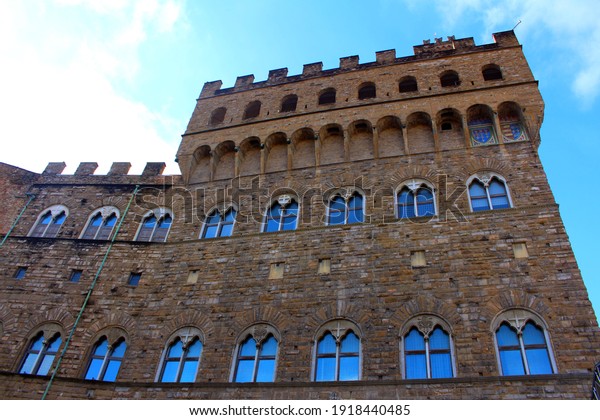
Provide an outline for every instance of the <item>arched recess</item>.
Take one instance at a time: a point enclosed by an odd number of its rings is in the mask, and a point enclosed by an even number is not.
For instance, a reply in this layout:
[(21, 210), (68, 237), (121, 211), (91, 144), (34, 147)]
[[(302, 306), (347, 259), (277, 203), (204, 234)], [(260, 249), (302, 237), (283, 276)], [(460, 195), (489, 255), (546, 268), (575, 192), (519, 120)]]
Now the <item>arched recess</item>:
[(226, 108), (224, 107), (219, 107), (212, 112), (211, 115), (209, 122), (209, 125), (215, 125), (223, 123), (226, 113)]
[(377, 122), (376, 126), (378, 134), (378, 145), (379, 157), (383, 157), (403, 155), (404, 153), (404, 141), (400, 119), (394, 116), (387, 116), (382, 118)]
[(416, 153), (431, 152), (435, 150), (435, 143), (431, 118), (426, 112), (417, 112), (408, 116), (407, 121), (407, 139), (409, 152), (412, 154)]
[(273, 172), (287, 170), (288, 152), (287, 136), (283, 132), (279, 132), (270, 135), (265, 142), (266, 160), (266, 172)]
[(248, 175), (252, 175), (259, 174), (261, 169), (261, 145), (259, 137), (249, 137), (242, 141), (239, 148), (240, 157), (239, 166), (239, 176)]
[(292, 145), (292, 162), (293, 168), (314, 167), (316, 163), (315, 156), (315, 135), (313, 130), (309, 128), (302, 128), (293, 133), (291, 137)]
[(211, 151), (210, 146), (204, 145), (197, 148), (193, 154), (193, 160), (192, 164), (193, 166), (189, 182), (190, 184), (202, 182), (206, 182), (210, 181), (211, 169)]
[(349, 156), (351, 161), (366, 159), (372, 159), (374, 155), (373, 150), (373, 129), (371, 123), (366, 120), (361, 120), (351, 123), (348, 129), (349, 137)]
[(470, 107), (467, 111), (467, 121), (469, 129), (469, 135), (472, 146), (480, 146), (493, 144), (497, 144), (498, 142), (494, 127), (494, 119), (492, 110), (489, 106), (479, 104)]
[(343, 162), (345, 159), (345, 153), (343, 131), (342, 127), (337, 124), (329, 124), (321, 128), (319, 135), (321, 145), (320, 150), (320, 165), (322, 165)]
[(524, 141), (528, 140), (525, 123), (521, 108), (516, 102), (503, 102), (498, 108), (498, 114), (501, 127), (500, 126), (502, 137), (504, 142)]
[(437, 129), (439, 136), (440, 147), (442, 150), (459, 149), (465, 147), (465, 140), (461, 114), (456, 109), (446, 108), (437, 113), (436, 119)]
[(235, 177), (235, 143), (232, 141), (225, 141), (216, 146), (214, 153), (215, 174), (213, 179), (229, 179)]

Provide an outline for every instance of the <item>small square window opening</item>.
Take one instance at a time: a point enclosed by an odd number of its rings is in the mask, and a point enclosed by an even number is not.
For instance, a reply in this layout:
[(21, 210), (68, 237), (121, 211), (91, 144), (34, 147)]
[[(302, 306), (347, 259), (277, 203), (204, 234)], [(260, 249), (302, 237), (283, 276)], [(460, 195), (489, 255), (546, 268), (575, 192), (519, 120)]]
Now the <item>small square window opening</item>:
[(136, 286), (139, 284), (141, 277), (141, 273), (131, 273), (129, 277), (127, 285)]
[(425, 251), (421, 250), (417, 251), (412, 251), (411, 254), (411, 267), (424, 267), (426, 266)]
[(69, 280), (71, 282), (75, 283), (79, 282), (80, 279), (82, 274), (82, 270), (72, 270)]
[(513, 247), (514, 257), (517, 259), (524, 259), (529, 257), (527, 247), (525, 243), (513, 243)]
[(18, 267), (13, 277), (17, 280), (23, 279), (25, 277), (27, 269), (27, 267)]

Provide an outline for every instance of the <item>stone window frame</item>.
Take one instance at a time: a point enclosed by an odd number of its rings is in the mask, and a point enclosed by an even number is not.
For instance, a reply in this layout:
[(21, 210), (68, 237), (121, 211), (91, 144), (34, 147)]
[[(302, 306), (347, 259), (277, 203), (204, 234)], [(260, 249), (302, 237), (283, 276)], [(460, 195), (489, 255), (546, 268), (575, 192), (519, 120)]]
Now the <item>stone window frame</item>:
[[(234, 229), (237, 222), (237, 217), (239, 213), (238, 207), (235, 203), (231, 203), (227, 204), (221, 203), (223, 204), (216, 205), (210, 208), (206, 213), (202, 221), (202, 225), (200, 229), (199, 239), (210, 239), (224, 237), (220, 235), (222, 231), (222, 226), (227, 224), (231, 224), (231, 235), (233, 235)], [(214, 212), (219, 212), (220, 216), (218, 224), (217, 233), (216, 237), (205, 238), (206, 231), (209, 226), (206, 221), (211, 217)], [(234, 218), (232, 223), (224, 223), (224, 217), (230, 210), (235, 212)]]
[[(357, 223), (364, 223), (366, 218), (366, 193), (361, 188), (355, 187), (346, 187), (344, 188), (340, 188), (333, 191), (329, 194), (325, 202), (325, 207), (326, 211), (325, 218), (325, 224), (328, 226), (337, 226), (348, 225), (348, 217), (349, 209), (348, 205), (349, 201), (353, 196), (357, 195), (361, 197), (362, 201), (360, 210), (362, 210), (362, 221)], [(344, 199), (345, 205), (345, 212), (344, 223), (334, 224), (330, 224), (330, 203), (335, 197), (340, 197)]]
[[(396, 218), (400, 220), (407, 219), (412, 219), (420, 217), (437, 217), (439, 210), (437, 202), (437, 190), (432, 182), (423, 178), (411, 178), (400, 183), (394, 190), (394, 214)], [(424, 187), (424, 186), (432, 192), (434, 213), (433, 215), (422, 215), (424, 216), (417, 215), (417, 194), (414, 194), (420, 189)], [(406, 186), (413, 194), (414, 198), (414, 206), (415, 216), (402, 218), (399, 212), (399, 195)]]
[(144, 223), (149, 217), (153, 216), (156, 218), (156, 222), (153, 228), (148, 240), (144, 240), (143, 242), (155, 242), (154, 237), (156, 233), (157, 228), (160, 222), (168, 215), (171, 217), (171, 222), (165, 235), (164, 240), (159, 242), (166, 242), (167, 239), (175, 219), (173, 212), (171, 209), (164, 207), (159, 207), (148, 211), (144, 214), (136, 232), (134, 241), (141, 241), (139, 238), (141, 232), (142, 232)]
[[(337, 100), (337, 92), (335, 88), (331, 87), (324, 89), (319, 93), (318, 98), (318, 105), (328, 105), (335, 104)], [(333, 98), (333, 100), (330, 99)]]
[[(261, 233), (268, 233), (289, 231), (293, 231), (298, 229), (301, 212), (301, 208), (300, 203), (297, 196), (289, 193), (285, 193), (279, 195), (271, 200), (266, 208), (261, 225)], [(282, 229), (282, 226), (286, 224), (281, 222), (281, 215), (279, 221), (278, 231), (267, 231), (268, 225), (269, 215), (271, 210), (276, 204), (280, 205), (282, 210), (294, 202), (296, 203), (298, 207), (295, 220), (295, 224), (293, 229)]]
[(461, 80), (458, 72), (454, 70), (450, 69), (440, 74), (439, 78), (440, 80), (440, 84), (442, 88), (448, 88), (457, 87), (461, 85)]
[(295, 94), (290, 94), (285, 96), (284, 96), (281, 101), (279, 113), (285, 113), (294, 112), (297, 110), (298, 96)]
[(108, 341), (108, 350), (106, 354), (103, 358), (103, 363), (100, 369), (100, 378), (90, 380), (104, 381), (104, 378), (108, 364), (112, 360), (117, 360), (112, 355), (114, 348), (121, 342), (125, 343), (126, 347), (124, 355), (120, 360), (121, 364), (117, 373), (121, 371), (121, 368), (124, 361), (126, 352), (129, 347), (130, 341), (127, 333), (122, 328), (113, 327), (105, 329), (96, 334), (92, 340), (89, 340), (93, 343), (89, 348), (86, 354), (86, 358), (87, 362), (81, 376), (85, 379), (91, 366), (97, 347), (103, 338)]
[(512, 195), (505, 177), (504, 177), (498, 173), (490, 171), (482, 171), (474, 174), (469, 177), (466, 182), (467, 194), (469, 205), (469, 209), (471, 213), (477, 213), (478, 211), (473, 211), (472, 199), (470, 189), (471, 184), (476, 180), (483, 184), (485, 189), (489, 207), (491, 207), (487, 210), (478, 210), (481, 211), (485, 211), (502, 210), (500, 209), (493, 209), (491, 201), (491, 197), (489, 193), (489, 183), (494, 179), (496, 179), (502, 183), (503, 183), (507, 197), (510, 209), (514, 208), (514, 204), (512, 200)]
[(277, 342), (277, 351), (274, 358), (275, 362), (273, 372), (273, 378), (271, 382), (275, 382), (277, 376), (277, 372), (281, 340), (281, 336), (278, 330), (270, 324), (266, 323), (256, 323), (245, 329), (238, 337), (234, 351), (233, 361), (231, 368), (229, 382), (234, 383), (242, 383), (235, 381), (238, 369), (238, 365), (240, 360), (240, 350), (243, 343), (251, 336), (256, 342), (256, 349), (253, 372), (253, 380), (249, 383), (256, 383), (257, 369), (260, 356), (260, 351), (263, 343), (268, 337), (273, 336)]
[(403, 77), (398, 81), (398, 85), (399, 93), (403, 93), (418, 92), (418, 82), (415, 76), (408, 75)]
[(47, 352), (48, 346), (52, 340), (59, 338), (61, 342), (57, 350), (53, 355), (53, 359), (48, 369), (48, 373), (43, 375), (44, 376), (51, 373), (57, 357), (64, 345), (63, 336), (64, 338), (64, 332), (63, 327), (56, 323), (50, 322), (41, 325), (36, 328), (27, 336), (26, 345), (23, 350), (19, 359), (19, 363), (17, 367), (17, 373), (20, 373), (31, 351), (34, 342), (41, 338), (42, 338), (43, 347), (39, 352), (33, 367), (31, 373), (23, 373), (21, 374), (34, 375), (39, 375), (39, 369), (44, 356), (51, 354)]
[(376, 84), (373, 82), (365, 82), (361, 84), (357, 90), (357, 98), (360, 100), (374, 99), (377, 98), (377, 91)]
[(401, 327), (399, 338), (400, 362), (402, 378), (406, 380), (406, 370), (407, 366), (404, 341), (406, 337), (413, 328), (415, 328), (422, 333), (425, 339), (426, 349), (427, 379), (431, 379), (431, 373), (429, 347), (429, 335), (438, 325), (449, 337), (450, 354), (452, 374), (452, 378), (457, 377), (456, 359), (455, 355), (453, 333), (451, 326), (445, 319), (435, 314), (429, 313), (422, 313), (412, 317)]
[(318, 345), (321, 339), (328, 333), (332, 335), (336, 341), (336, 351), (335, 382), (346, 382), (339, 380), (339, 373), (340, 361), (339, 359), (341, 342), (347, 335), (350, 332), (354, 333), (359, 339), (359, 349), (358, 356), (359, 360), (357, 381), (362, 379), (363, 363), (363, 334), (359, 327), (355, 322), (345, 318), (337, 318), (326, 322), (317, 330), (313, 342), (311, 374), (311, 381), (318, 382), (316, 378), (317, 373)]
[(193, 381), (189, 382), (192, 383), (196, 381), (201, 364), (204, 351), (205, 341), (203, 332), (199, 328), (192, 326), (186, 326), (179, 329), (169, 336), (162, 352), (155, 377), (155, 383), (171, 383), (161, 381), (167, 361), (168, 352), (178, 339), (182, 342), (183, 348), (182, 354), (180, 358), (177, 370), (177, 381), (172, 383), (188, 383), (180, 381), (185, 361), (188, 346), (195, 341), (196, 337), (200, 342), (202, 347), (197, 362), (197, 367)]
[(256, 118), (260, 116), (260, 114), (262, 106), (262, 102), (259, 100), (253, 100), (246, 105), (242, 118), (242, 120), (246, 120)]
[[(69, 209), (65, 206), (61, 204), (57, 204), (49, 207), (40, 212), (35, 222), (30, 230), (28, 234), (29, 237), (39, 237), (56, 238), (61, 228), (66, 220), (69, 216)], [(63, 213), (65, 214), (65, 220), (61, 223), (52, 236), (46, 236), (50, 227), (55, 224), (56, 219)], [(42, 221), (50, 212), (51, 218), (51, 222), (48, 224), (40, 235), (34, 235), (34, 233)]]
[(493, 341), (496, 355), (496, 359), (499, 375), (504, 376), (501, 362), (500, 351), (497, 339), (497, 331), (503, 324), (507, 324), (516, 331), (519, 341), (525, 375), (530, 376), (529, 369), (522, 336), (522, 330), (529, 321), (543, 330), (545, 342), (553, 375), (559, 373), (547, 324), (542, 317), (530, 309), (519, 307), (502, 310), (492, 321), (490, 331), (493, 337)]
[[(499, 80), (503, 80), (504, 76), (502, 70), (500, 66), (494, 63), (490, 63), (485, 65), (481, 69), (482, 77), (485, 82), (490, 81)], [(501, 77), (496, 77), (499, 75)]]
[(218, 107), (211, 112), (211, 115), (209, 119), (209, 126), (213, 126), (218, 125), (223, 123), (227, 112), (227, 108), (225, 107)]
[[(120, 218), (120, 212), (118, 208), (114, 206), (103, 206), (91, 212), (87, 220), (85, 225), (80, 234), (79, 239), (96, 239), (102, 230), (102, 229), (106, 227), (105, 224), (107, 220), (113, 213), (116, 217), (116, 223), (111, 228), (107, 238), (103, 238), (100, 240), (109, 240), (114, 230), (117, 225)], [(92, 220), (99, 214), (102, 218), (101, 224), (96, 231), (92, 238), (84, 238), (87, 231), (91, 226)]]

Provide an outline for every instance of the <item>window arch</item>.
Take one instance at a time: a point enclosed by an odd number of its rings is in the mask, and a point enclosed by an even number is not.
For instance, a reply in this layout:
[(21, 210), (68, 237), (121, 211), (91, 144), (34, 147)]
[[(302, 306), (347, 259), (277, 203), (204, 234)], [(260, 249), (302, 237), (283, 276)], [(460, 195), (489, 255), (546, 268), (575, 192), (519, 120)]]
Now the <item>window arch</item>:
[(242, 338), (237, 347), (232, 379), (233, 382), (273, 382), (275, 378), (278, 347), (279, 340), (277, 331), (271, 326), (267, 324), (259, 324), (250, 328), (241, 335)]
[(488, 64), (482, 68), (482, 74), (485, 82), (486, 81), (497, 80), (501, 80), (503, 77), (502, 72), (499, 66), (495, 64)]
[(330, 199), (327, 206), (327, 225), (336, 225), (358, 223), (362, 223), (364, 220), (364, 197), (360, 192), (356, 191), (353, 192), (349, 191), (343, 194), (341, 193), (334, 194)]
[(55, 205), (41, 212), (36, 222), (28, 235), (34, 237), (38, 237), (55, 238), (69, 214), (68, 209), (62, 205)]
[(243, 119), (248, 119), (258, 117), (260, 113), (261, 107), (261, 102), (259, 101), (252, 101), (247, 105), (245, 110), (244, 112)]
[(361, 100), (373, 98), (376, 98), (376, 87), (374, 83), (370, 82), (362, 84), (359, 88), (358, 93), (358, 99)]
[(429, 216), (433, 216), (437, 214), (436, 207), (434, 189), (432, 185), (426, 181), (417, 179), (406, 182), (400, 186), (396, 195), (396, 213), (398, 218), (407, 218)]
[(23, 374), (40, 375), (42, 376), (50, 374), (49, 373), (62, 342), (61, 332), (57, 325), (47, 325), (40, 331), (35, 334), (30, 340), (25, 354), (19, 368), (19, 373)]
[(110, 382), (115, 381), (122, 363), (127, 346), (127, 344), (124, 337), (120, 337), (110, 345), (108, 337), (103, 335), (96, 343), (86, 370), (85, 379), (90, 380), (96, 380)]
[(288, 95), (283, 98), (281, 104), (280, 112), (291, 112), (296, 111), (298, 98), (297, 95)]
[(496, 174), (482, 174), (470, 177), (467, 183), (471, 210), (475, 212), (480, 211), (501, 209), (512, 208), (512, 203), (506, 182), (503, 178)]
[(328, 88), (321, 92), (319, 96), (318, 103), (319, 105), (332, 104), (336, 102), (336, 90), (333, 88)]
[(440, 76), (440, 82), (442, 87), (452, 87), (459, 86), (461, 83), (459, 76), (457, 72), (452, 70), (449, 70), (445, 72)]
[(203, 345), (202, 335), (199, 329), (192, 327), (187, 327), (178, 331), (171, 336), (165, 349), (162, 356), (157, 381), (170, 383), (177, 382), (194, 382), (196, 378), (199, 368)]
[(299, 209), (297, 201), (289, 195), (285, 194), (278, 197), (272, 204), (268, 210), (263, 225), (263, 232), (274, 232), (286, 230), (295, 230), (297, 226), (298, 213)]
[(359, 380), (361, 377), (361, 352), (360, 333), (357, 326), (353, 323), (347, 320), (337, 320), (328, 322), (318, 330), (315, 346), (314, 381), (342, 381)]
[(519, 105), (513, 102), (504, 102), (498, 108), (498, 115), (500, 123), (500, 129), (503, 141), (505, 142), (526, 141), (528, 138), (525, 127), (524, 120), (521, 108)]
[(410, 320), (403, 328), (401, 352), (403, 361), (403, 378), (408, 379), (443, 378), (455, 377), (455, 371), (452, 338), (448, 324), (438, 316), (426, 314), (418, 316)]
[(400, 79), (399, 84), (399, 92), (402, 93), (413, 92), (418, 90), (418, 87), (416, 78), (412, 76), (407, 76)]
[(542, 319), (534, 313), (524, 309), (511, 309), (499, 315), (493, 322), (493, 329), (500, 373), (504, 375), (528, 375), (557, 373), (557, 370), (552, 351), (546, 325)]
[(173, 216), (170, 210), (163, 208), (158, 208), (147, 213), (144, 217), (136, 237), (136, 241), (149, 242), (165, 242), (173, 220)]
[(224, 107), (220, 107), (212, 111), (211, 116), (209, 121), (209, 125), (216, 125), (222, 123), (223, 123), (226, 113), (227, 109)]
[(225, 211), (221, 211), (218, 209), (214, 209), (206, 218), (203, 225), (201, 237), (203, 239), (231, 236), (236, 219), (237, 211), (232, 207), (231, 207)]
[(467, 110), (467, 122), (472, 146), (480, 146), (494, 144), (498, 143), (494, 126), (494, 119), (492, 110), (488, 106), (482, 105), (474, 105)]
[(92, 239), (105, 240), (109, 239), (112, 232), (120, 216), (119, 211), (116, 207), (110, 206), (106, 206), (102, 208), (95, 210), (90, 216), (80, 237), (82, 239)]

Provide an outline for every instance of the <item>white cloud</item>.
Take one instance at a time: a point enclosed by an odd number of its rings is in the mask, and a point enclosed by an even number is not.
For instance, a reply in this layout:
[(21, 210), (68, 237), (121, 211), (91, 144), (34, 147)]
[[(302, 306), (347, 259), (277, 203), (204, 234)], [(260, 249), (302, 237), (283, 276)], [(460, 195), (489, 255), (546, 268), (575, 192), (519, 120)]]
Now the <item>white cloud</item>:
[(181, 12), (179, 4), (173, 0), (110, 0), (56, 0), (39, 8), (37, 3), (13, 2), (0, 4), (0, 52), (4, 63), (0, 70), (0, 114), (2, 118), (0, 133), (4, 146), (1, 161), (40, 172), (48, 161), (67, 161), (67, 172), (73, 172), (80, 161), (96, 161), (100, 163), (99, 173), (108, 171), (111, 161), (131, 161), (134, 165), (132, 172), (141, 172), (146, 161), (166, 161), (168, 173), (179, 171), (173, 160), (183, 122), (169, 120), (130, 95), (117, 89), (127, 85), (140, 72), (139, 49), (150, 34), (171, 31)]

